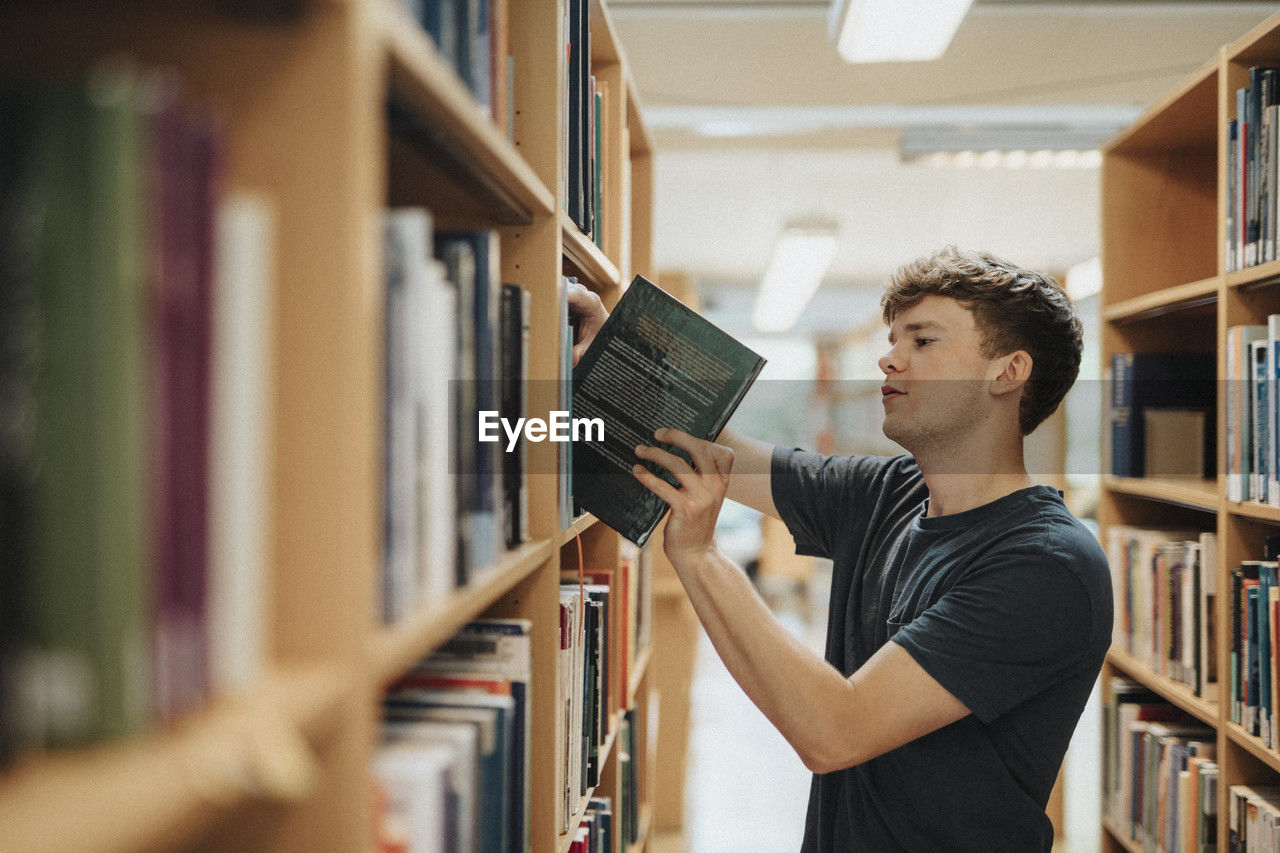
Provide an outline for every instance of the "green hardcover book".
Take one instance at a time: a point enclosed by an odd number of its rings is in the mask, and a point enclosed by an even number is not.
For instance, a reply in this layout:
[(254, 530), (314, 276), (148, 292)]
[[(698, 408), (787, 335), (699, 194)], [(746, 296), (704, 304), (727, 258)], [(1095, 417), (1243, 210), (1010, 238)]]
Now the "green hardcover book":
[(87, 85), (92, 109), (88, 214), (89, 233), (84, 248), (89, 257), (86, 306), (91, 320), (91, 367), (94, 502), (97, 636), (93, 651), (102, 681), (103, 702), (100, 719), (103, 736), (118, 735), (141, 729), (149, 713), (151, 684), (148, 630), (150, 617), (147, 434), (148, 404), (146, 283), (143, 241), (145, 138), (144, 95), (132, 73), (123, 69), (105, 69), (94, 74)]
[[(636, 462), (635, 445), (656, 445), (654, 434), (658, 428), (678, 428), (700, 439), (715, 440), (765, 364), (764, 359), (640, 275), (636, 277), (573, 371), (573, 417), (603, 424), (603, 439), (596, 428), (574, 426), (572, 491), (577, 504), (631, 541), (643, 546), (667, 509), (667, 504), (646, 489), (630, 472)], [(647, 467), (675, 484), (666, 470), (647, 462)], [(684, 452), (669, 444), (662, 447), (684, 457)]]
[(56, 745), (88, 741), (94, 737), (102, 687), (94, 664), (92, 614), (95, 607), (95, 562), (91, 451), (94, 444), (91, 398), (91, 320), (85, 290), (89, 276), (87, 252), (88, 226), (84, 200), (90, 183), (89, 144), (92, 109), (82, 85), (55, 82), (30, 93), (32, 132), (29, 203), (25, 205), (32, 241), (40, 349), (35, 395), (34, 451), (36, 476), (32, 486), (32, 549), (23, 592), (22, 669), (17, 690), (21, 706), (17, 714), (30, 740)]
[(21, 686), (36, 714), (26, 717), (36, 739), (52, 744), (78, 743), (137, 731), (145, 721), (147, 706), (146, 634), (147, 610), (144, 467), (145, 391), (141, 248), (142, 135), (136, 87), (122, 71), (84, 81), (51, 83), (33, 93), (32, 200), (31, 210), (41, 349), (36, 395), (36, 478), (32, 489), (33, 544), (23, 612), (28, 681)]

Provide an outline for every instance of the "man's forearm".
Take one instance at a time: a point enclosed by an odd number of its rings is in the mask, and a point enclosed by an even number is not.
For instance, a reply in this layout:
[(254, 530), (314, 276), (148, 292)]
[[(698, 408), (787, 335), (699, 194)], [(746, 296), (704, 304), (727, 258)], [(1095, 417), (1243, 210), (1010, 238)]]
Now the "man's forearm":
[(824, 773), (826, 758), (834, 749), (846, 754), (848, 747), (832, 741), (850, 733), (844, 720), (851, 708), (856, 707), (854, 686), (834, 668), (783, 627), (757, 593), (747, 576), (718, 550), (702, 559), (675, 566), (689, 597), (718, 654), (739, 685), (793, 747), (809, 769)]
[(767, 442), (738, 434), (726, 428), (717, 439), (717, 443), (727, 446), (734, 452), (734, 464), (726, 496), (730, 499), (775, 518), (780, 518), (772, 497), (771, 464), (774, 446)]

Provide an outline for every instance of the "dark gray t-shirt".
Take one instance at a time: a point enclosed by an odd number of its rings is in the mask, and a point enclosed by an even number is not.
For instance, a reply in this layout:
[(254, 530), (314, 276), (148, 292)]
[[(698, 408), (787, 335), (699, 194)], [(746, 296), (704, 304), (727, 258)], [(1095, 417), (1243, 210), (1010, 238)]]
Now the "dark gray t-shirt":
[(795, 538), (798, 553), (831, 558), (834, 564), (825, 658), (848, 677), (889, 640), (896, 642), (973, 713), (964, 718), (858, 766), (812, 777), (803, 853), (918, 851), (1050, 851), (1054, 835), (1044, 810), (1070, 738), (1103, 662), (1112, 631), (1112, 594), (1106, 558), (1094, 536), (1068, 512), (1058, 491), (1044, 485), (1026, 488), (974, 509), (946, 516), (926, 518), (928, 492), (912, 457), (831, 457), (777, 447), (772, 462), (772, 494), (779, 513)]

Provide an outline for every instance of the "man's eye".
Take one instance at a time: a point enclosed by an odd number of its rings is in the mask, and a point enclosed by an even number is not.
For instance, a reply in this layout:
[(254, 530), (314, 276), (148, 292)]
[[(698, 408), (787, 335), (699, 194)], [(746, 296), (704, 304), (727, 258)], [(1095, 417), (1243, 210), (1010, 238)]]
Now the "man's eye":
[(936, 339), (924, 338), (917, 338), (915, 341), (918, 347), (923, 347), (930, 343), (931, 343)]

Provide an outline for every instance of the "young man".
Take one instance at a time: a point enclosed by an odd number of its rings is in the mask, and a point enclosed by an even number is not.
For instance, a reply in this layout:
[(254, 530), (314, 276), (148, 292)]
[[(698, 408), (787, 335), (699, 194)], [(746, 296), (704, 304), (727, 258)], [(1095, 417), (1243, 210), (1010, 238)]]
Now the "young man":
[[(1022, 439), (1055, 410), (1077, 376), (1082, 345), (1080, 321), (1055, 281), (990, 256), (947, 249), (896, 272), (881, 302), (891, 345), (880, 361), (885, 434), (910, 452), (896, 457), (829, 457), (777, 447), (726, 432), (714, 444), (668, 429), (655, 436), (690, 453), (693, 466), (657, 447), (637, 447), (636, 455), (671, 470), (679, 489), (636, 465), (635, 476), (671, 506), (663, 544), (712, 642), (734, 678), (814, 772), (802, 851), (809, 853), (844, 851), (1049, 851), (1053, 832), (1044, 810), (1065, 751), (1109, 645), (1112, 621), (1111, 589), (1106, 559), (1093, 536), (1067, 511), (1057, 490), (1034, 484), (1023, 466)], [(802, 553), (830, 558), (834, 564), (825, 660), (817, 657), (778, 623), (741, 570), (717, 551), (712, 533), (725, 496), (784, 520)], [(584, 347), (605, 317), (597, 299), (582, 290), (571, 295), (571, 305), (583, 317)]]

